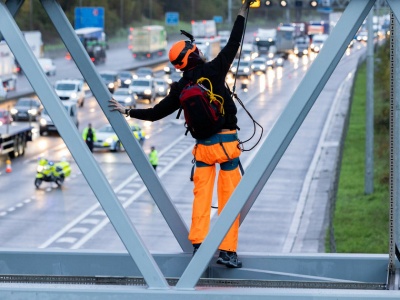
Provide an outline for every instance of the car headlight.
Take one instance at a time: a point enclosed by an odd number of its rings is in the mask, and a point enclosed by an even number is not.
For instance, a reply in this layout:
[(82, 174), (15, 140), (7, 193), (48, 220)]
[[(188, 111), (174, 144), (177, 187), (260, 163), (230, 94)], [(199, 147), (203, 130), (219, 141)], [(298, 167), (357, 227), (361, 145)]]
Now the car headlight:
[(247, 66), (245, 69), (244, 67), (244, 72), (246, 73), (250, 72), (250, 70)]
[(18, 110), (14, 108), (13, 108), (10, 110), (11, 114), (17, 114), (18, 112)]
[(159, 89), (159, 92), (164, 92), (165, 90), (165, 88), (163, 87), (159, 87), (158, 91)]
[(111, 137), (108, 138), (104, 141), (108, 144), (112, 144), (113, 140), (113, 138)]
[(144, 89), (144, 94), (147, 95), (151, 95), (151, 90), (150, 89), (146, 89), (145, 91)]
[(129, 79), (128, 79), (124, 81), (125, 86), (126, 85), (130, 85), (131, 84), (131, 80)]
[(131, 103), (131, 98), (129, 97), (127, 97), (124, 101), (126, 104)]
[(231, 70), (232, 72), (236, 72), (237, 68), (236, 67), (232, 67)]
[(41, 118), (39, 122), (41, 126), (46, 126), (47, 124), (47, 123), (46, 119), (42, 118)]
[(0, 126), (4, 125), (3, 124), (2, 120), (1, 122), (0, 120)]
[(265, 65), (261, 65), (260, 68), (262, 70), (266, 69), (265, 68)]
[(114, 88), (114, 83), (109, 83), (108, 86), (108, 88), (112, 88), (110, 89)]
[(29, 109), (28, 112), (28, 114), (33, 115), (37, 115), (38, 111), (37, 113), (37, 109)]
[(77, 93), (73, 92), (72, 94), (71, 92), (70, 98), (75, 99), (77, 98)]
[(280, 64), (284, 63), (283, 62), (283, 60), (284, 59), (281, 58), (277, 59), (277, 63)]

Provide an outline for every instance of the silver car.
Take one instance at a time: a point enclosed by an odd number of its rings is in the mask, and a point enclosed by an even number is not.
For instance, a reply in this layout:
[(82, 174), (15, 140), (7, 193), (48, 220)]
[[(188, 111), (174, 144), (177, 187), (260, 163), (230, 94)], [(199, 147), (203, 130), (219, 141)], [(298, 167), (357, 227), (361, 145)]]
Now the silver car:
[(133, 80), (129, 88), (138, 96), (138, 99), (145, 99), (149, 100), (149, 102), (155, 101), (156, 96), (155, 93), (155, 86), (153, 80), (153, 79), (142, 78), (138, 78)]
[(167, 95), (169, 92), (170, 87), (167, 81), (161, 78), (156, 78), (154, 80), (156, 95), (157, 96), (163, 97)]
[(254, 73), (260, 72), (265, 73), (266, 73), (267, 69), (267, 59), (264, 57), (257, 57), (259, 58), (255, 58), (251, 63), (251, 68)]
[(126, 107), (132, 108), (136, 108), (136, 101), (138, 97), (137, 96), (130, 88), (118, 88), (113, 94), (113, 98), (117, 101), (122, 105)]
[[(250, 77), (252, 73), (251, 68), (251, 62), (249, 61), (240, 60), (240, 64), (239, 61), (236, 59), (235, 59), (232, 64), (230, 71), (231, 72), (233, 76), (241, 77), (245, 77), (249, 78)], [(239, 62), (239, 67), (238, 65)]]

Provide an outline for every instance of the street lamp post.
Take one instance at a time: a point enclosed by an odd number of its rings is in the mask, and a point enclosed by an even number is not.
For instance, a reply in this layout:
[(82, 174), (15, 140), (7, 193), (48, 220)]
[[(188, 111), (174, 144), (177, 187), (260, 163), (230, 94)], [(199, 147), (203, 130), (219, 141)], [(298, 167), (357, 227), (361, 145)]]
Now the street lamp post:
[(149, 16), (150, 20), (150, 26), (152, 23), (152, 0), (149, 0), (150, 2)]
[(124, 25), (123, 17), (124, 7), (124, 1), (122, 0), (120, 0), (120, 11), (121, 27), (125, 26)]

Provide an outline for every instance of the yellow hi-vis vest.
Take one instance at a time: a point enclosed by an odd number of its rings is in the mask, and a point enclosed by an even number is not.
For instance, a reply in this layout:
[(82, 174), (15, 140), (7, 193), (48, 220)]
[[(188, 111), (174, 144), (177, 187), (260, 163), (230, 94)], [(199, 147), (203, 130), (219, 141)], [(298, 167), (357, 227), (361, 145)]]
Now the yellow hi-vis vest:
[(157, 150), (154, 150), (150, 152), (149, 156), (149, 160), (151, 165), (158, 165), (158, 155)]

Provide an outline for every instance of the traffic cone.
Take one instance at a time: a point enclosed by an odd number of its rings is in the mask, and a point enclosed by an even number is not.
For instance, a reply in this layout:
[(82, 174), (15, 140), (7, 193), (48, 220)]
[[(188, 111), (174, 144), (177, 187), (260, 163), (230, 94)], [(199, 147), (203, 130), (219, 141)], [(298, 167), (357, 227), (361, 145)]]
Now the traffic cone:
[(11, 161), (12, 160), (8, 159), (6, 161), (6, 173), (11, 173), (12, 171), (11, 165)]

